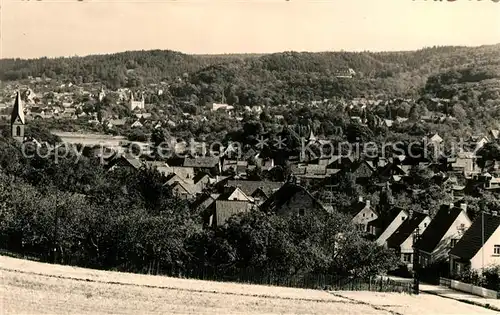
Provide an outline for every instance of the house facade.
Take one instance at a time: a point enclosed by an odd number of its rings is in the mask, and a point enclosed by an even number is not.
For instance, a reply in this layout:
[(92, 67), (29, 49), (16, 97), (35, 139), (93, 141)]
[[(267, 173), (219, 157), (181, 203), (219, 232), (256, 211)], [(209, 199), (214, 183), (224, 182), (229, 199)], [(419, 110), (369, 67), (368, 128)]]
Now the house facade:
[(368, 224), (372, 221), (376, 220), (379, 216), (377, 212), (372, 208), (370, 200), (363, 201), (361, 197), (351, 210), (351, 214), (353, 214), (352, 223), (360, 230), (364, 232), (368, 232)]
[(287, 183), (274, 193), (261, 205), (260, 209), (265, 212), (272, 212), (281, 215), (305, 216), (308, 215), (322, 215), (327, 213), (326, 208), (303, 187), (295, 184)]
[(408, 219), (409, 215), (407, 211), (403, 209), (395, 208), (391, 212), (386, 218), (380, 218), (375, 221), (372, 221), (370, 225), (374, 227), (372, 235), (377, 236), (375, 240), (376, 244), (381, 246), (386, 245), (387, 239)]
[(436, 262), (448, 259), (450, 251), (462, 237), (467, 229), (471, 226), (472, 222), (466, 212), (467, 209), (466, 204), (463, 203), (458, 206), (452, 204), (441, 206), (439, 210), (427, 228), (422, 234), (420, 239), (417, 245), (420, 252), (421, 265), (424, 267)]
[(482, 269), (492, 265), (500, 265), (500, 216), (496, 213), (485, 213), (478, 216), (460, 240), (453, 248), (450, 252), (450, 270), (451, 274), (458, 274), (468, 269), (474, 270), (480, 273)]
[(418, 228), (419, 234), (423, 233), (431, 221), (431, 218), (427, 214), (414, 212), (387, 240), (387, 247), (393, 249), (398, 256), (400, 256), (402, 262), (409, 268), (413, 268), (414, 238)]

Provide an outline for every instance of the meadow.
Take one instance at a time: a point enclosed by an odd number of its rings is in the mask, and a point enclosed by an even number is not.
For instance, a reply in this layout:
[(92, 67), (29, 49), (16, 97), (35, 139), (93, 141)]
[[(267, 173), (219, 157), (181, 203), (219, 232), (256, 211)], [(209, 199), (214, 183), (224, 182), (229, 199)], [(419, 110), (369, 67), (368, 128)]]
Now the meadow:
[(471, 314), (497, 314), (493, 311), (427, 294), (413, 295), (394, 293), (356, 292), (311, 290), (216, 282), (95, 270), (48, 264), (2, 256), (0, 256), (0, 276), (1, 307), (2, 314), (245, 314), (358, 314), (391, 315), (450, 314), (460, 315)]

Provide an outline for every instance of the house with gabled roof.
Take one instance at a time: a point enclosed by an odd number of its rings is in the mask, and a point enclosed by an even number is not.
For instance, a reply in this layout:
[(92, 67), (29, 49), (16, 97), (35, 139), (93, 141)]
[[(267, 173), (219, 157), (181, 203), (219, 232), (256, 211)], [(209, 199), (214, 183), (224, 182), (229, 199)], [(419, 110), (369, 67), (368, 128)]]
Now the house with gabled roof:
[(133, 170), (137, 170), (141, 168), (142, 166), (142, 162), (138, 158), (128, 155), (121, 155), (121, 154), (112, 159), (108, 164), (108, 171), (111, 171), (118, 168)]
[(432, 219), (427, 214), (418, 212), (413, 212), (408, 219), (407, 219), (400, 226), (387, 240), (387, 247), (393, 249), (397, 255), (401, 258), (402, 262), (410, 268), (413, 266), (413, 255), (414, 251), (413, 246), (415, 233), (417, 229), (420, 234), (424, 232)]
[(421, 265), (424, 267), (439, 261), (448, 259), (450, 251), (460, 239), (468, 228), (471, 226), (472, 222), (466, 212), (467, 206), (464, 202), (457, 206), (453, 204), (447, 205), (442, 205), (426, 229), (421, 235), (420, 239), (416, 245), (420, 252), (421, 258)]
[(262, 181), (238, 180), (228, 180), (225, 184), (226, 187), (237, 187), (241, 189), (246, 195), (251, 196), (258, 190), (261, 189), (264, 194), (269, 197), (273, 193), (284, 185), (284, 182)]
[(468, 269), (475, 270), (481, 273), (482, 269), (495, 264), (500, 266), (500, 217), (497, 212), (493, 213), (485, 213), (477, 217), (469, 228), (455, 246), (450, 250), (450, 270), (451, 274), (459, 274)]
[(278, 190), (271, 195), (260, 207), (263, 212), (274, 213), (281, 215), (292, 215), (296, 216), (317, 215), (323, 215), (327, 213), (327, 210), (324, 205), (308, 192), (304, 187), (291, 183), (286, 183)]
[(440, 144), (444, 141), (442, 137), (438, 134), (437, 133), (427, 138), (428, 143), (437, 144), (435, 145)]
[(376, 220), (379, 216), (377, 212), (371, 205), (370, 200), (364, 200), (361, 196), (356, 203), (348, 210), (352, 216), (351, 222), (361, 231), (365, 232), (369, 232), (368, 227), (369, 222)]
[(139, 121), (141, 120), (136, 120), (135, 122), (131, 124), (131, 128), (138, 128), (143, 127), (143, 124)]
[(361, 160), (363, 161), (358, 161), (353, 163), (351, 166), (351, 171), (352, 173), (355, 177), (357, 182), (359, 183), (363, 183), (370, 179), (376, 171), (376, 167), (374, 166), (373, 162), (365, 160)]
[(187, 183), (181, 180), (178, 180), (173, 183), (170, 186), (172, 190), (173, 194), (182, 199), (190, 199), (194, 197), (195, 193), (193, 185), (189, 183)]
[(201, 173), (196, 174), (193, 179), (193, 182), (196, 193), (200, 193), (211, 184), (212, 180), (212, 179), (208, 174), (200, 172)]
[(221, 226), (225, 224), (229, 218), (240, 213), (244, 213), (252, 210), (253, 206), (250, 202), (246, 201), (236, 200), (216, 200), (205, 212), (203, 215), (204, 221), (206, 226), (214, 228), (214, 227)]
[(398, 181), (403, 177), (408, 175), (408, 171), (407, 168), (400, 164), (395, 162), (389, 162), (389, 163), (384, 166), (385, 167), (380, 168), (377, 174), (380, 180), (384, 181), (397, 179), (394, 181)]
[(253, 198), (245, 194), (240, 188), (236, 187), (225, 187), (224, 191), (218, 198), (218, 200), (233, 200), (242, 201), (253, 202)]
[(472, 139), (474, 142), (474, 151), (475, 153), (479, 151), (480, 149), (484, 147), (485, 144), (489, 143), (489, 139), (487, 137), (483, 136), (480, 136), (476, 137), (472, 137)]
[(386, 244), (388, 238), (407, 220), (409, 216), (409, 212), (402, 208), (394, 207), (387, 213), (383, 215), (379, 215), (377, 219), (368, 223), (368, 229), (374, 237), (376, 243), (381, 246)]
[(192, 184), (192, 180), (184, 178), (182, 178), (176, 174), (175, 173), (171, 173), (167, 175), (166, 176), (166, 180), (165, 184), (169, 186), (173, 185), (176, 182), (181, 182), (187, 184)]

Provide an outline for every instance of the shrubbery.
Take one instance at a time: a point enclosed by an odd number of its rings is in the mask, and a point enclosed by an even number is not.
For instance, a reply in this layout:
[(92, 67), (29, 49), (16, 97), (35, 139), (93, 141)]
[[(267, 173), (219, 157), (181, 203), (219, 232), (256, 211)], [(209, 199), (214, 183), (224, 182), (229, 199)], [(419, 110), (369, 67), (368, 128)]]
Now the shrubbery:
[(467, 270), (462, 273), (457, 275), (453, 275), (452, 278), (460, 281), (493, 290), (500, 292), (500, 265), (493, 265), (485, 268), (482, 274), (474, 270)]

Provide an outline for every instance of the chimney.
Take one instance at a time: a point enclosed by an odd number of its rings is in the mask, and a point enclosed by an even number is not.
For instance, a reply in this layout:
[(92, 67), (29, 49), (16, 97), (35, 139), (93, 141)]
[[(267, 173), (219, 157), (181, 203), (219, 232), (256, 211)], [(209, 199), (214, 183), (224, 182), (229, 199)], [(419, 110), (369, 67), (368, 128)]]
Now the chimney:
[(454, 208), (454, 204), (451, 202), (449, 205), (449, 210), (453, 209)]
[(358, 202), (363, 202), (363, 197), (361, 196), (358, 197)]
[(463, 211), (467, 211), (467, 204), (466, 203), (462, 203), (461, 202), (460, 207)]
[(366, 204), (367, 207), (369, 207), (371, 203), (370, 200), (366, 200), (365, 204)]

